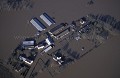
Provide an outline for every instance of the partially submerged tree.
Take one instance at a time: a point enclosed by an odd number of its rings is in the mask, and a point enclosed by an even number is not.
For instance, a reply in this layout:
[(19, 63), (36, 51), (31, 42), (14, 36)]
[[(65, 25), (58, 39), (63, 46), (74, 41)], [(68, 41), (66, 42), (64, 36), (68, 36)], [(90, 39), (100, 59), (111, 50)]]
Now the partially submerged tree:
[(95, 3), (93, 2), (95, 1), (91, 0), (86, 4), (91, 5)]
[(9, 69), (4, 66), (5, 65), (0, 64), (0, 78), (16, 78), (12, 75), (14, 74), (10, 72)]
[(0, 0), (0, 10), (15, 10), (28, 9), (32, 8), (33, 6), (32, 0)]

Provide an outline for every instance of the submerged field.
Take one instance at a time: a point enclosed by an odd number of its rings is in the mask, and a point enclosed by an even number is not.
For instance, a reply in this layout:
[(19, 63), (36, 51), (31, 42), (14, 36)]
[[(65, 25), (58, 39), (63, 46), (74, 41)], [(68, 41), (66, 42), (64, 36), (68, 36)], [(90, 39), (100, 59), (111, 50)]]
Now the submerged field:
[[(48, 1), (50, 0), (36, 0), (36, 2), (34, 2), (34, 7), (31, 9), (23, 10), (19, 11), (4, 11), (0, 12), (0, 59), (5, 59), (5, 61), (19, 43), (21, 41), (25, 38), (32, 36), (36, 33), (37, 30), (29, 23), (29, 20), (34, 17), (40, 18), (38, 17), (44, 12), (49, 13), (53, 18), (54, 16), (55, 20), (57, 23), (58, 24), (62, 22), (66, 22), (70, 23), (72, 21), (76, 19), (78, 19), (90, 13), (95, 14), (103, 14), (107, 15), (107, 14), (112, 16), (118, 20), (120, 20), (120, 12), (119, 7), (120, 1), (118, 0), (94, 0), (94, 4), (93, 5), (89, 5), (86, 3), (90, 0), (60, 0), (58, 1), (54, 0)], [(56, 76), (55, 78), (100, 78), (119, 78), (120, 76), (120, 65), (119, 61), (120, 57), (120, 47), (119, 49), (120, 43), (120, 36), (114, 36), (106, 41), (106, 42), (99, 47), (95, 49), (91, 52), (78, 61), (74, 64), (71, 65), (65, 70), (61, 73)], [(72, 48), (79, 51), (79, 45), (82, 46), (81, 41), (80, 42), (72, 43), (73, 42), (70, 43)], [(37, 78), (52, 78), (49, 74), (48, 72), (45, 72), (41, 74), (38, 74)], [(87, 45), (87, 42), (84, 43)]]

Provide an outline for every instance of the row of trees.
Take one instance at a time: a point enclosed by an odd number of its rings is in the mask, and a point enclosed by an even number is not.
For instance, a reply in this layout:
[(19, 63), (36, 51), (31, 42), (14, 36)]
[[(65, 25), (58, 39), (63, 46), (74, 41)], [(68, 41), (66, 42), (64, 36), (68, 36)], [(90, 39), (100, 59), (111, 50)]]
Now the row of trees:
[(28, 9), (32, 8), (33, 6), (32, 0), (0, 0), (0, 10), (15, 10)]
[(15, 78), (11, 72), (10, 73), (9, 69), (4, 66), (5, 65), (0, 64), (0, 78)]
[(95, 19), (97, 20), (98, 19), (106, 23), (111, 25), (114, 29), (116, 29), (120, 31), (120, 21), (117, 21), (113, 16), (109, 15), (98, 14), (96, 15), (90, 14), (90, 16), (91, 16)]

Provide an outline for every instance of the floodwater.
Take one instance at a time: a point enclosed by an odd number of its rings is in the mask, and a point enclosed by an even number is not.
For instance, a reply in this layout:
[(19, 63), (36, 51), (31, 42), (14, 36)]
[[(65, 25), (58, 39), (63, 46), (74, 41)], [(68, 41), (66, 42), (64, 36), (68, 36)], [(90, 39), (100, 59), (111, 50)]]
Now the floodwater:
[[(58, 24), (62, 22), (66, 22), (70, 23), (72, 21), (77, 19), (90, 13), (97, 14), (106, 14), (110, 15), (114, 17), (118, 20), (120, 20), (120, 10), (119, 6), (120, 2), (119, 0), (93, 0), (95, 4), (91, 5), (87, 5), (87, 2), (90, 0), (35, 0), (34, 6), (33, 9), (29, 10), (15, 11), (5, 11), (0, 13), (0, 59), (5, 59), (11, 54), (14, 49), (19, 43), (19, 42), (25, 38), (32, 36), (36, 33), (37, 30), (29, 23), (29, 20), (34, 17), (39, 17), (43, 12), (47, 12), (50, 16), (55, 17), (55, 20), (57, 23)], [(77, 62), (75, 64), (71, 65), (64, 71), (56, 76), (54, 77), (57, 78), (120, 78), (120, 60), (119, 62), (120, 56), (120, 36), (115, 36), (108, 40), (102, 45), (85, 56)], [(45, 73), (39, 74), (37, 78), (51, 78), (51, 77), (47, 72)], [(77, 47), (78, 46), (74, 47), (77, 48)]]

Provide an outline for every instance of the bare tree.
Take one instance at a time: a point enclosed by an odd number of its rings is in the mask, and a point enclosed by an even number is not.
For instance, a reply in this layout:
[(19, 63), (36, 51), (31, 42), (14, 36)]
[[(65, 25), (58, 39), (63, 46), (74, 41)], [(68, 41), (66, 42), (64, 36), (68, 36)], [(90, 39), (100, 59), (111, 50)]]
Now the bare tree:
[(32, 0), (0, 0), (0, 10), (15, 10), (28, 9), (32, 8), (33, 6)]

